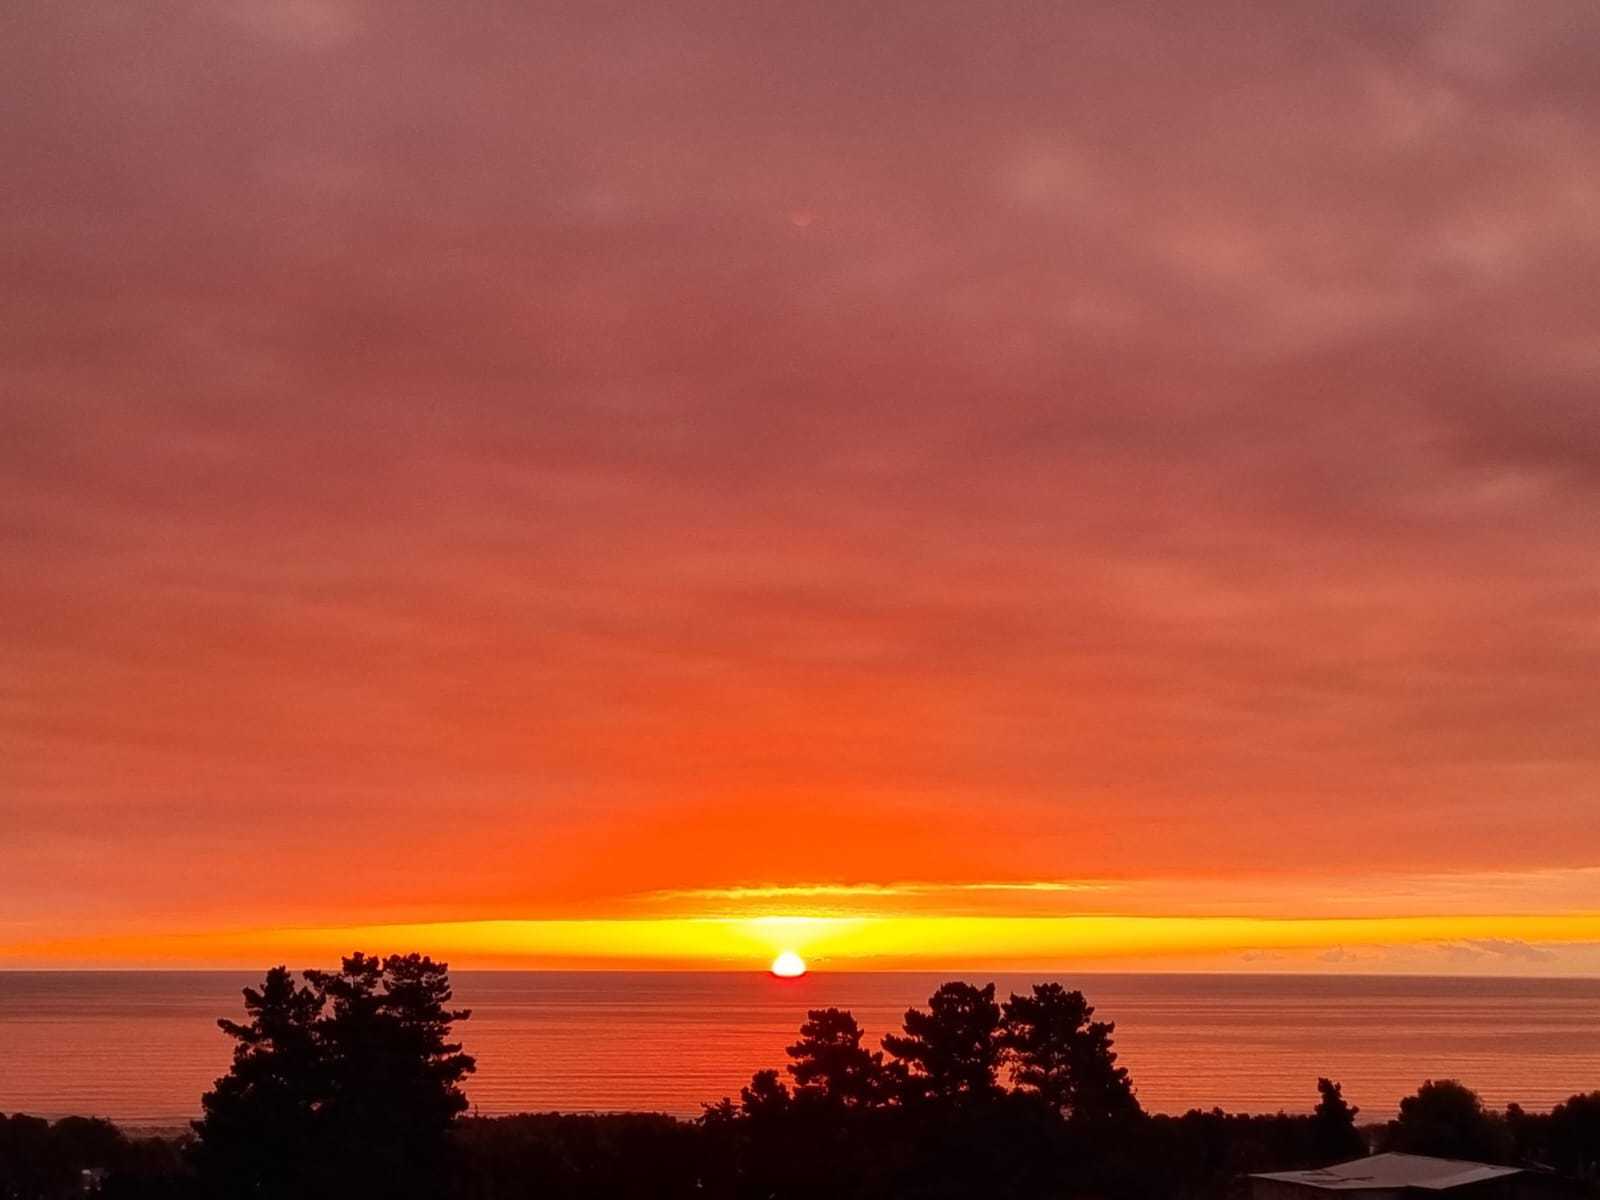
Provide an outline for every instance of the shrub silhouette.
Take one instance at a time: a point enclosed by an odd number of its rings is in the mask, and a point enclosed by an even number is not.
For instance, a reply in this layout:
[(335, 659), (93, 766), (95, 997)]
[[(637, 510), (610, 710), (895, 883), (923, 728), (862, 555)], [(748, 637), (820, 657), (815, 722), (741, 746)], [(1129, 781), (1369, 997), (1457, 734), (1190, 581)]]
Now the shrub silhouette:
[(1401, 1100), (1398, 1119), (1390, 1127), (1389, 1147), (1394, 1150), (1450, 1158), (1498, 1163), (1509, 1154), (1504, 1131), (1485, 1109), (1479, 1095), (1456, 1080), (1426, 1080), (1416, 1093)]
[(1588, 1181), (1600, 1180), (1600, 1091), (1573, 1096), (1553, 1109), (1548, 1118), (1549, 1153), (1553, 1165), (1564, 1174)]
[(1343, 1096), (1341, 1085), (1326, 1078), (1319, 1078), (1317, 1082), (1320, 1099), (1313, 1112), (1313, 1149), (1319, 1163), (1332, 1164), (1365, 1154), (1365, 1143), (1354, 1122), (1360, 1108), (1350, 1106)]

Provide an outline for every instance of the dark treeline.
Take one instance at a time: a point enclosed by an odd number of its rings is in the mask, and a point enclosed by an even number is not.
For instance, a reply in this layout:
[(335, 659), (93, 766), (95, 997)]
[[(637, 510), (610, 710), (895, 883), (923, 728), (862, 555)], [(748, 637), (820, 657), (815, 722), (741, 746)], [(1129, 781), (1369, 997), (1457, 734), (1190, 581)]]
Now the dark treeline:
[(202, 1099), (203, 1116), (185, 1139), (130, 1139), (104, 1120), (0, 1118), (0, 1200), (54, 1200), (91, 1188), (109, 1197), (211, 1200), (361, 1197), (471, 1200), (684, 1198), (747, 1200), (1082, 1196), (1119, 1200), (1220, 1200), (1241, 1194), (1248, 1172), (1324, 1165), (1380, 1148), (1540, 1167), (1593, 1186), (1600, 1175), (1600, 1092), (1572, 1098), (1549, 1113), (1489, 1112), (1473, 1091), (1454, 1081), (1430, 1081), (1402, 1102), (1396, 1121), (1362, 1128), (1335, 1081), (1318, 1080), (1318, 1103), (1311, 1114), (1246, 1115), (1199, 1111), (1173, 1116), (1145, 1114), (1113, 1047), (1114, 1025), (1099, 1021), (1082, 994), (1051, 982), (1000, 1001), (993, 987), (948, 982), (873, 1049), (851, 1013), (831, 1008), (807, 1012), (783, 1071), (759, 1070), (738, 1095), (709, 1104), (693, 1122), (655, 1114), (468, 1117), (463, 1082), (475, 1067), (451, 1032), (469, 1013), (453, 1009), (446, 967), (416, 955), (376, 959), (356, 954), (334, 972), (272, 970), (260, 989), (245, 990), (245, 1020), (219, 1022), (236, 1043), (232, 1067)]

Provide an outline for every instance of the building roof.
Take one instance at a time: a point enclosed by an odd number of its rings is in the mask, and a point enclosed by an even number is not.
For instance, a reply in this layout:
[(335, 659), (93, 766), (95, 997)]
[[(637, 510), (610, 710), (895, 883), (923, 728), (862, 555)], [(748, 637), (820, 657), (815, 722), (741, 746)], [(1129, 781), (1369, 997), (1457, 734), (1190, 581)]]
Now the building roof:
[(1251, 1177), (1334, 1191), (1413, 1188), (1437, 1191), (1478, 1183), (1520, 1173), (1518, 1168), (1496, 1166), (1473, 1162), (1399, 1153), (1382, 1153), (1319, 1169), (1258, 1174)]

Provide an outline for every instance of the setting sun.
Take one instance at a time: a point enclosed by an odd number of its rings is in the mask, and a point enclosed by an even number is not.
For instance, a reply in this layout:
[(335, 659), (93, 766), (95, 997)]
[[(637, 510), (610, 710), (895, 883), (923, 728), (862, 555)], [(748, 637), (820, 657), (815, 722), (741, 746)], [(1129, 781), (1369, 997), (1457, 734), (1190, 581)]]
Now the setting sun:
[(807, 966), (803, 959), (792, 951), (786, 951), (779, 954), (773, 961), (770, 968), (771, 974), (780, 978), (794, 978), (802, 976), (807, 972)]

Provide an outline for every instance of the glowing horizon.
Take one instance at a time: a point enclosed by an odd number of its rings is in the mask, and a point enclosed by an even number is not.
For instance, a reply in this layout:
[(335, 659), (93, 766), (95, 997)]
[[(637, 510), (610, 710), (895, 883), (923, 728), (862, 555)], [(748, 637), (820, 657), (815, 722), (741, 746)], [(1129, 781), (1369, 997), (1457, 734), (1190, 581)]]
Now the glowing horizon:
[[(420, 949), (462, 968), (614, 968), (766, 970), (776, 954), (802, 954), (807, 970), (1035, 970), (1148, 969), (1268, 971), (1337, 969), (1362, 973), (1513, 973), (1592, 974), (1600, 963), (1600, 912), (1546, 916), (1308, 918), (1172, 917), (835, 917), (778, 915), (611, 920), (475, 921), (56, 940), (4, 947), (0, 966), (34, 967), (104, 963), (247, 966), (287, 960), (315, 966), (357, 949), (385, 952)], [(1552, 948), (1583, 953), (1563, 964)]]
[(1600, 974), (1600, 907), (1586, 907), (1593, 870), (1346, 878), (1334, 882), (1302, 877), (1217, 880), (1037, 880), (760, 885), (673, 890), (621, 898), (594, 915), (463, 917), (334, 925), (139, 930), (126, 924), (68, 938), (14, 931), (0, 943), (0, 968), (102, 965), (252, 966), (283, 957), (324, 964), (353, 949), (421, 950), (464, 966), (763, 970), (780, 950), (800, 952), (811, 969), (1107, 969), (1241, 971), (1351, 971), (1361, 973)]

